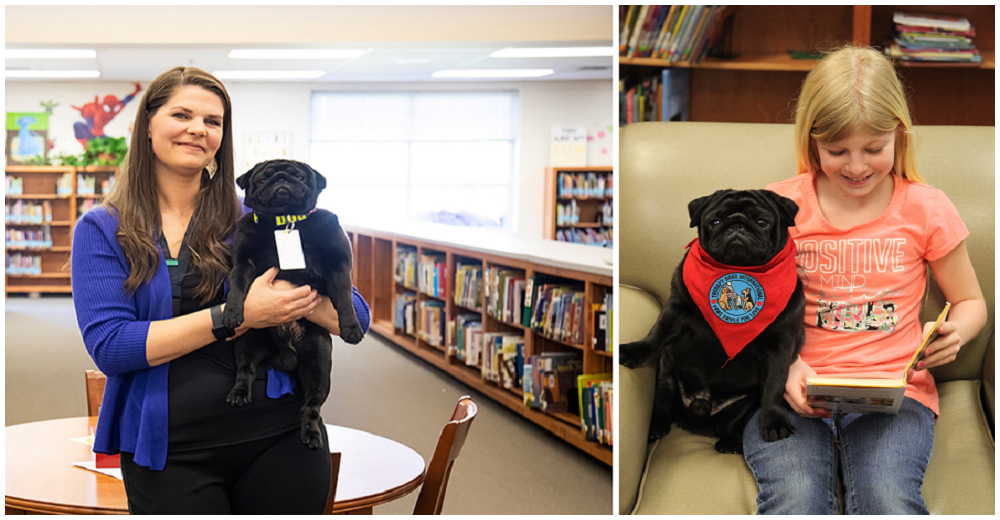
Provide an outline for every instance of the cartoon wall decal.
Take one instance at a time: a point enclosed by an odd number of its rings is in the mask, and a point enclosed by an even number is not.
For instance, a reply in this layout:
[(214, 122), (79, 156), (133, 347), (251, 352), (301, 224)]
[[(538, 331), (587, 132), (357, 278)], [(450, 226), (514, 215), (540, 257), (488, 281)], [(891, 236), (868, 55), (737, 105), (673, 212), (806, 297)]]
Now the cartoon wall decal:
[(7, 165), (43, 164), (49, 148), (47, 140), (49, 121), (49, 114), (44, 112), (38, 113), (8, 112), (6, 122), (6, 140), (5, 145)]
[(102, 102), (96, 94), (93, 102), (86, 103), (82, 107), (72, 106), (79, 111), (86, 122), (75, 122), (74, 129), (76, 138), (85, 148), (88, 141), (96, 137), (105, 137), (104, 129), (105, 125), (115, 118), (121, 111), (141, 90), (140, 83), (134, 83), (135, 90), (120, 101), (115, 95), (106, 95)]

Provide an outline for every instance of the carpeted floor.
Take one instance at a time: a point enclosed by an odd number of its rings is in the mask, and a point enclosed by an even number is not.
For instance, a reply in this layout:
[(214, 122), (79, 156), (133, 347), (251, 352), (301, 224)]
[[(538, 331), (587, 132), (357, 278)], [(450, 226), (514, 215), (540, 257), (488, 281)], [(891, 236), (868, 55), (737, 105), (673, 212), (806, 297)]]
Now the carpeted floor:
[[(417, 451), (429, 462), (443, 427), (461, 395), (470, 395), (480, 408), (464, 448), (453, 469), (442, 513), (447, 514), (613, 514), (612, 470), (535, 425), (371, 332), (361, 344), (352, 346), (336, 338), (331, 395), (323, 408), (324, 422), (360, 429), (401, 442)], [(11, 297), (5, 301), (6, 425), (86, 414), (83, 370), (94, 367), (82, 343), (70, 297), (45, 297), (38, 299)], [(376, 514), (410, 514), (418, 494), (414, 493), (392, 503), (374, 508)]]

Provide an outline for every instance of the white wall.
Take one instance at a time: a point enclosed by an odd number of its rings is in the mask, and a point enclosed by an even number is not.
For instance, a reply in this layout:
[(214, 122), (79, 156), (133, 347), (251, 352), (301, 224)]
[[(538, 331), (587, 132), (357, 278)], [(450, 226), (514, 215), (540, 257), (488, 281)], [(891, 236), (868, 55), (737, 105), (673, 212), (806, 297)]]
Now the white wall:
[[(311, 92), (315, 90), (422, 90), (517, 89), (521, 99), (520, 174), (514, 190), (519, 199), (519, 213), (513, 216), (513, 223), (518, 235), (525, 238), (542, 238), (544, 199), (544, 169), (549, 163), (551, 128), (558, 125), (578, 125), (590, 128), (603, 128), (613, 124), (613, 81), (598, 81), (551, 82), (457, 83), (368, 84), (262, 83), (235, 82), (227, 84), (233, 104), (237, 165), (241, 158), (240, 136), (250, 132), (289, 132), (292, 136), (292, 159), (309, 162), (309, 108)], [(50, 118), (50, 138), (56, 139), (53, 154), (64, 152), (78, 154), (83, 151), (73, 134), (73, 123), (82, 120), (78, 111), (71, 108), (109, 94), (123, 98), (134, 89), (129, 82), (29, 82), (7, 81), (5, 96), (5, 112), (43, 111), (40, 101), (55, 101), (59, 103)], [(106, 135), (113, 137), (128, 136), (128, 129), (143, 91), (105, 128)]]

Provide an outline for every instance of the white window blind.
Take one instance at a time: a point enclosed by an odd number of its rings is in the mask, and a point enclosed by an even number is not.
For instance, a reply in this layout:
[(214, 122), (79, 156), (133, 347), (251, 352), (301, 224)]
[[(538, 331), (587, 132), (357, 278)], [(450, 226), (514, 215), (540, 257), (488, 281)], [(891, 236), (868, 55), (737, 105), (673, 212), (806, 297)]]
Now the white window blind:
[(317, 204), (338, 214), (343, 222), (356, 225), (390, 225), (394, 222), (413, 220), (476, 227), (508, 228), (515, 203), (513, 189), (517, 135), (517, 94), (512, 92), (391, 92), (387, 93), (313, 92), (311, 106), (310, 163), (329, 181)]

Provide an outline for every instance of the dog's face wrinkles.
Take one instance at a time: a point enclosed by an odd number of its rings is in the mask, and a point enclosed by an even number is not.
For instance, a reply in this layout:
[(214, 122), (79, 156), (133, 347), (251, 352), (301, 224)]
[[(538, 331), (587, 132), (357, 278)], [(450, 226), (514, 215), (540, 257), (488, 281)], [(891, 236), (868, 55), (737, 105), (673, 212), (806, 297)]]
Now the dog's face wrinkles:
[(291, 214), (306, 213), (315, 207), (319, 192), (326, 186), (325, 178), (306, 164), (288, 160), (273, 160), (263, 162), (255, 166), (237, 180), (238, 185), (245, 190), (245, 204), (258, 212), (274, 214)]

